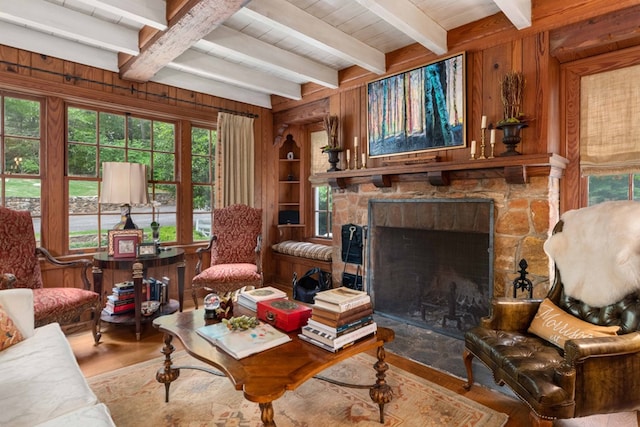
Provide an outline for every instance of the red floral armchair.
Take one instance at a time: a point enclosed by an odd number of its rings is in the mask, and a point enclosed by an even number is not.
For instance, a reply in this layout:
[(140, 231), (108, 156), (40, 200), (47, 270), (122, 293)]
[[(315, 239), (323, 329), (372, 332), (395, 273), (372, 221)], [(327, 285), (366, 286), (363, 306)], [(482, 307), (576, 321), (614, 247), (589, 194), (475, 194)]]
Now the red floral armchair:
[[(262, 210), (245, 205), (237, 204), (225, 208), (215, 209), (212, 228), (212, 236), (208, 246), (197, 250), (198, 260), (196, 267), (196, 274), (192, 282), (192, 295), (196, 309), (198, 307), (197, 290), (202, 289), (223, 293), (235, 291), (247, 286), (262, 287), (263, 281), (261, 257)], [(204, 268), (206, 253), (210, 254), (209, 268)]]
[[(56, 260), (46, 249), (36, 246), (32, 220), (30, 212), (13, 210), (0, 206), (0, 289), (17, 288), (33, 288), (35, 327), (56, 322), (66, 331), (80, 325), (83, 313), (90, 311), (93, 337), (96, 344), (100, 341), (99, 323), (101, 308), (100, 292), (93, 292), (87, 271), (93, 264), (89, 260), (65, 261)], [(82, 288), (70, 287), (44, 287), (40, 266), (40, 256), (55, 266), (71, 268), (80, 268), (80, 278), (82, 282)]]

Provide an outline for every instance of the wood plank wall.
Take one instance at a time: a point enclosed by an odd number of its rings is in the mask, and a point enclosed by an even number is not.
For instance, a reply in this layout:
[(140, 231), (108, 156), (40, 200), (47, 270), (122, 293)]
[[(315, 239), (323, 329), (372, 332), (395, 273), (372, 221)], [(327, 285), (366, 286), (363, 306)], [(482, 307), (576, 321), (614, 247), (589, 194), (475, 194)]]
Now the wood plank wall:
[[(303, 85), (303, 100), (295, 101), (274, 96), (271, 110), (155, 83), (134, 83), (122, 80), (114, 73), (0, 45), (0, 90), (32, 94), (46, 97), (46, 147), (43, 192), (61, 195), (48, 201), (43, 220), (46, 224), (43, 242), (56, 254), (63, 253), (66, 219), (54, 213), (63, 210), (65, 201), (64, 152), (64, 106), (67, 101), (94, 104), (111, 104), (133, 111), (154, 112), (161, 117), (171, 117), (180, 121), (182, 136), (188, 136), (187, 121), (211, 125), (216, 109), (193, 105), (197, 103), (256, 114), (256, 173), (256, 204), (264, 209), (264, 244), (267, 248), (277, 237), (276, 163), (278, 154), (275, 139), (286, 123), (286, 131), (306, 145), (306, 127), (329, 113), (338, 115), (342, 122), (345, 148), (349, 148), (355, 135), (364, 141), (366, 133), (366, 84), (372, 80), (422, 66), (439, 58), (419, 45), (415, 44), (386, 54), (387, 74), (378, 77), (356, 66), (339, 72), (340, 87), (334, 90), (311, 84)], [(567, 100), (560, 92), (560, 65), (564, 62), (640, 44), (636, 19), (640, 14), (637, 0), (594, 0), (587, 2), (579, 0), (538, 0), (533, 3), (534, 26), (517, 31), (501, 13), (450, 31), (448, 37), (449, 52), (467, 51), (467, 139), (479, 139), (480, 117), (486, 114), (492, 122), (500, 118), (501, 106), (497, 89), (500, 76), (511, 70), (522, 70), (527, 78), (524, 112), (535, 120), (526, 131), (522, 149), (527, 153), (555, 152), (565, 156), (565, 135), (577, 132), (561, 121), (561, 103)], [(447, 150), (437, 153), (444, 161), (467, 158), (467, 150)], [(182, 187), (189, 188), (189, 165), (182, 164)], [(265, 250), (264, 270), (268, 281), (273, 261)], [(189, 217), (179, 214), (183, 230), (190, 230)], [(190, 257), (187, 267), (188, 280), (195, 264)], [(55, 277), (62, 283), (69, 283), (63, 273)], [(188, 192), (181, 191), (181, 200), (188, 201)], [(183, 155), (189, 148), (185, 145), (180, 148)], [(376, 159), (370, 166), (380, 163)]]

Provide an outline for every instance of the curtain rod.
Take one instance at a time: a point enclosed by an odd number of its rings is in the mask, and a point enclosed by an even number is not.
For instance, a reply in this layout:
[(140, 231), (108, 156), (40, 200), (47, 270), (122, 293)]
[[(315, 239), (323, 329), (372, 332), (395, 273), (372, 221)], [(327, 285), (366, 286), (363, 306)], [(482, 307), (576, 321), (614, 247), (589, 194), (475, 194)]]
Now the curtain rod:
[(62, 77), (67, 81), (73, 80), (77, 82), (80, 81), (95, 84), (114, 89), (125, 90), (129, 91), (132, 95), (137, 93), (149, 96), (153, 96), (162, 99), (186, 103), (190, 104), (194, 106), (211, 108), (221, 112), (240, 115), (252, 118), (258, 118), (259, 115), (252, 113), (238, 111), (222, 107), (200, 103), (195, 101), (190, 101), (181, 99), (163, 94), (159, 94), (146, 91), (142, 91), (134, 87), (133, 84), (129, 87), (104, 82), (73, 75), (67, 73), (63, 73), (26, 65), (0, 60), (0, 63), (8, 66), (13, 66), (35, 71), (46, 73), (57, 76)]

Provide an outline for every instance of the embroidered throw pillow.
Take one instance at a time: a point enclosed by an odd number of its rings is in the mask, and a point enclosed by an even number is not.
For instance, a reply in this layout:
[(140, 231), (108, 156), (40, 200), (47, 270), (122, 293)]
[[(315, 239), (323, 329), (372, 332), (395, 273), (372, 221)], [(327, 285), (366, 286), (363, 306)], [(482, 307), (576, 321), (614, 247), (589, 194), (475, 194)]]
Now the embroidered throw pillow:
[(619, 326), (603, 326), (595, 325), (577, 318), (567, 313), (558, 307), (547, 298), (541, 304), (528, 330), (530, 332), (562, 348), (567, 340), (572, 339), (586, 338), (608, 336), (615, 336), (619, 329)]
[(12, 345), (16, 344), (24, 339), (22, 335), (11, 318), (1, 305), (0, 306), (0, 351), (4, 350)]

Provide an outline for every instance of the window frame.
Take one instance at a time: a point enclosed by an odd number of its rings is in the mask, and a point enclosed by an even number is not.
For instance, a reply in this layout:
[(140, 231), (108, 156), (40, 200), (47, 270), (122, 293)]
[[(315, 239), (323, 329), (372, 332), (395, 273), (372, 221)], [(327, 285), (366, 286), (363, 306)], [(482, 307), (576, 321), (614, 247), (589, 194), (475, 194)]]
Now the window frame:
[[(47, 154), (45, 141), (46, 137), (46, 98), (42, 96), (38, 96), (5, 90), (0, 90), (0, 206), (15, 208), (6, 204), (7, 194), (6, 183), (9, 179), (14, 178), (34, 180), (39, 182), (40, 192), (38, 205), (40, 209), (36, 210), (30, 209), (35, 237), (36, 237), (36, 245), (40, 245), (42, 232), (43, 204), (44, 204), (43, 195), (46, 173), (46, 164), (45, 157)], [(38, 149), (38, 174), (21, 173), (10, 172), (5, 169), (5, 141), (7, 137), (5, 130), (5, 98), (11, 98), (20, 99), (39, 103), (39, 124)], [(33, 140), (37, 139), (33, 137), (24, 137)]]
[(581, 77), (589, 75), (609, 71), (629, 66), (640, 64), (640, 45), (620, 51), (616, 51), (561, 65), (561, 85), (564, 89), (562, 92), (560, 101), (564, 109), (564, 114), (562, 134), (564, 138), (564, 144), (560, 144), (560, 154), (565, 157), (568, 161), (563, 177), (560, 181), (560, 212), (587, 206), (589, 201), (588, 177), (580, 174), (580, 93)]
[[(181, 181), (180, 172), (182, 168), (180, 164), (181, 158), (181, 146), (180, 141), (181, 131), (181, 120), (168, 116), (161, 116), (148, 111), (138, 111), (131, 113), (124, 108), (120, 109), (109, 104), (100, 104), (77, 102), (64, 102), (64, 129), (63, 142), (65, 153), (64, 175), (65, 193), (65, 215), (67, 225), (72, 217), (70, 206), (70, 182), (75, 181), (88, 181), (97, 183), (98, 191), (98, 200), (102, 183), (102, 163), (107, 160), (101, 159), (100, 154), (101, 147), (112, 147), (107, 144), (100, 144), (100, 113), (113, 114), (124, 118), (123, 138), (125, 142), (123, 146), (115, 146), (114, 149), (122, 149), (126, 155), (124, 161), (129, 161), (129, 154), (134, 151), (139, 152), (149, 152), (148, 177), (149, 205), (151, 218), (155, 219), (157, 215), (171, 213), (176, 217), (176, 240), (180, 239), (180, 222), (178, 218), (181, 209), (180, 204)], [(96, 139), (95, 143), (96, 151), (96, 170), (94, 176), (70, 175), (69, 170), (69, 144), (83, 143), (78, 141), (69, 141), (69, 119), (68, 112), (70, 108), (74, 108), (96, 112)], [(148, 150), (129, 146), (129, 118), (151, 120), (150, 127), (152, 135), (154, 130), (154, 122), (159, 122), (172, 124), (174, 128), (173, 152), (162, 150), (154, 150), (153, 144), (153, 135), (151, 137), (151, 145)], [(96, 212), (98, 229), (100, 238), (98, 246), (77, 248), (72, 248), (70, 243), (71, 233), (67, 226), (65, 234), (65, 252), (71, 254), (84, 252), (88, 250), (99, 250), (106, 247), (107, 241), (104, 234), (110, 227), (104, 224), (105, 218), (119, 216), (119, 213), (105, 213), (101, 204), (97, 202)], [(154, 153), (170, 154), (174, 156), (174, 163), (173, 180), (155, 180), (152, 169)], [(157, 187), (164, 185), (175, 186), (176, 193), (175, 197), (176, 203), (175, 211), (167, 212), (162, 206), (157, 207), (153, 205)], [(144, 235), (151, 239), (150, 223), (149, 224), (136, 224), (141, 228), (150, 230)], [(136, 212), (133, 208), (132, 218), (137, 223)], [(72, 214), (76, 216), (85, 214)], [(92, 143), (85, 144), (93, 146)]]
[[(210, 147), (210, 153), (207, 155), (194, 154), (192, 149), (190, 152), (190, 160), (192, 168), (191, 173), (191, 182), (190, 193), (192, 201), (191, 207), (192, 215), (194, 219), (193, 224), (193, 242), (205, 242), (209, 240), (212, 234), (213, 214), (215, 207), (216, 167), (217, 131), (217, 127), (213, 126), (209, 126), (192, 123), (190, 130), (190, 146), (193, 146), (193, 133), (194, 129), (200, 129), (208, 131), (211, 143)], [(198, 211), (197, 213), (193, 204), (195, 187), (210, 187), (211, 203), (209, 211)], [(200, 182), (196, 183), (193, 178), (194, 174), (193, 170), (194, 158), (200, 158), (209, 157), (209, 182), (205, 184)], [(208, 238), (200, 240), (196, 240), (195, 233), (200, 230), (198, 217), (208, 214), (209, 225)], [(204, 222), (202, 230), (206, 230), (207, 225)]]

